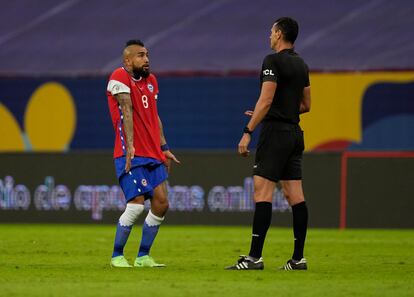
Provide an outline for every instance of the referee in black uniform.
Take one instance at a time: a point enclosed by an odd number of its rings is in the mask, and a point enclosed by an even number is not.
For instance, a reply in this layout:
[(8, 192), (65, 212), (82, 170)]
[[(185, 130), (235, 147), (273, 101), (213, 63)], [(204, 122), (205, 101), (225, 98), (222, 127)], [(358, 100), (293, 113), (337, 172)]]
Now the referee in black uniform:
[(292, 208), (294, 237), (295, 237), (293, 257), (281, 268), (287, 270), (307, 270), (307, 262), (303, 255), (307, 228), (308, 212), (302, 188), (302, 158), (304, 147), (303, 132), (299, 125), (299, 114), (309, 111), (311, 102), (310, 93), (309, 70), (302, 58), (295, 52), (293, 46), (298, 34), (298, 23), (290, 17), (284, 17), (277, 20), (272, 26), (270, 39), (271, 47), (276, 53), (266, 56), (263, 62), (261, 76), (261, 93), (254, 110), (245, 112), (252, 117), (244, 130), (238, 148), (239, 153), (243, 156), (249, 155), (248, 146), (251, 140), (251, 134), (259, 123), (263, 122), (258, 144), (253, 172), (254, 178), (254, 192), (255, 210), (253, 222), (253, 231), (250, 251), (248, 256), (242, 256), (236, 264), (226, 268), (231, 270), (264, 269), (262, 251), (267, 231), (271, 223), (273, 194), (277, 181), (281, 182), (285, 196)]

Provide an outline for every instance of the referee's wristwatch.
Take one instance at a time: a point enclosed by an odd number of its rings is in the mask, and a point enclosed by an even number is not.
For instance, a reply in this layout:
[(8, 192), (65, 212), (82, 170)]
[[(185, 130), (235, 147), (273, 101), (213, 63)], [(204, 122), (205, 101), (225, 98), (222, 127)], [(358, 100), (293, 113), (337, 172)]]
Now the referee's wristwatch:
[(246, 133), (250, 135), (254, 132), (252, 131), (246, 126), (245, 128), (244, 126), (243, 133)]

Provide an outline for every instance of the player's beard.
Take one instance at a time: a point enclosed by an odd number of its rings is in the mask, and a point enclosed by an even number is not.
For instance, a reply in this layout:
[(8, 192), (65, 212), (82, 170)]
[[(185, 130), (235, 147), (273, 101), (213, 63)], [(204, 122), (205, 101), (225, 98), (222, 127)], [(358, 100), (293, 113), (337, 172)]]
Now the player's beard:
[(140, 77), (147, 78), (150, 74), (149, 67), (148, 70), (144, 70), (144, 68), (143, 67), (135, 68), (134, 66), (133, 71), (133, 75), (135, 79), (139, 79)]

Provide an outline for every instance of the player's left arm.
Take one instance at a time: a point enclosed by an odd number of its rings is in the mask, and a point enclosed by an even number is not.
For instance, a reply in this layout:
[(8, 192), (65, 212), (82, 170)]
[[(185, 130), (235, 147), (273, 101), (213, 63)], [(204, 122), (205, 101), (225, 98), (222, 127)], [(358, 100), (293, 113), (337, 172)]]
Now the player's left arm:
[(159, 116), (158, 117), (160, 130), (160, 134), (161, 144), (160, 142), (161, 147), (165, 146), (167, 144), (163, 130), (163, 125), (161, 120)]
[(181, 163), (170, 150), (170, 149), (167, 144), (163, 129), (163, 125), (161, 120), (159, 116), (158, 116), (160, 131), (160, 137), (161, 141), (160, 142), (161, 148), (167, 160), (166, 161), (166, 165), (169, 170), (171, 164), (171, 160), (172, 160), (176, 163), (180, 164)]
[[(171, 164), (171, 160), (172, 160), (176, 163), (180, 164), (180, 162), (170, 150), (170, 149), (167, 143), (165, 135), (163, 129), (163, 125), (161, 120), (159, 116), (158, 117), (160, 133), (160, 143), (161, 149), (163, 152), (166, 158), (166, 160), (165, 164), (168, 170), (169, 171)], [(153, 75), (152, 74), (150, 78), (154, 87), (155, 99), (157, 103), (158, 101), (158, 94), (159, 92), (158, 83), (155, 76)]]

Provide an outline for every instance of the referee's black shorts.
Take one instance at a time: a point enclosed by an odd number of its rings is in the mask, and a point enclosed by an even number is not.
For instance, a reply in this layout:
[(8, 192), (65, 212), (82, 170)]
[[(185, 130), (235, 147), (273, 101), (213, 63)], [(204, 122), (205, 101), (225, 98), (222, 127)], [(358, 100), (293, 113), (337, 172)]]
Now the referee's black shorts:
[(303, 132), (299, 125), (282, 122), (270, 121), (264, 121), (261, 130), (257, 147), (253, 175), (257, 175), (276, 182), (280, 180), (302, 180), (302, 159), (304, 148), (304, 141)]

